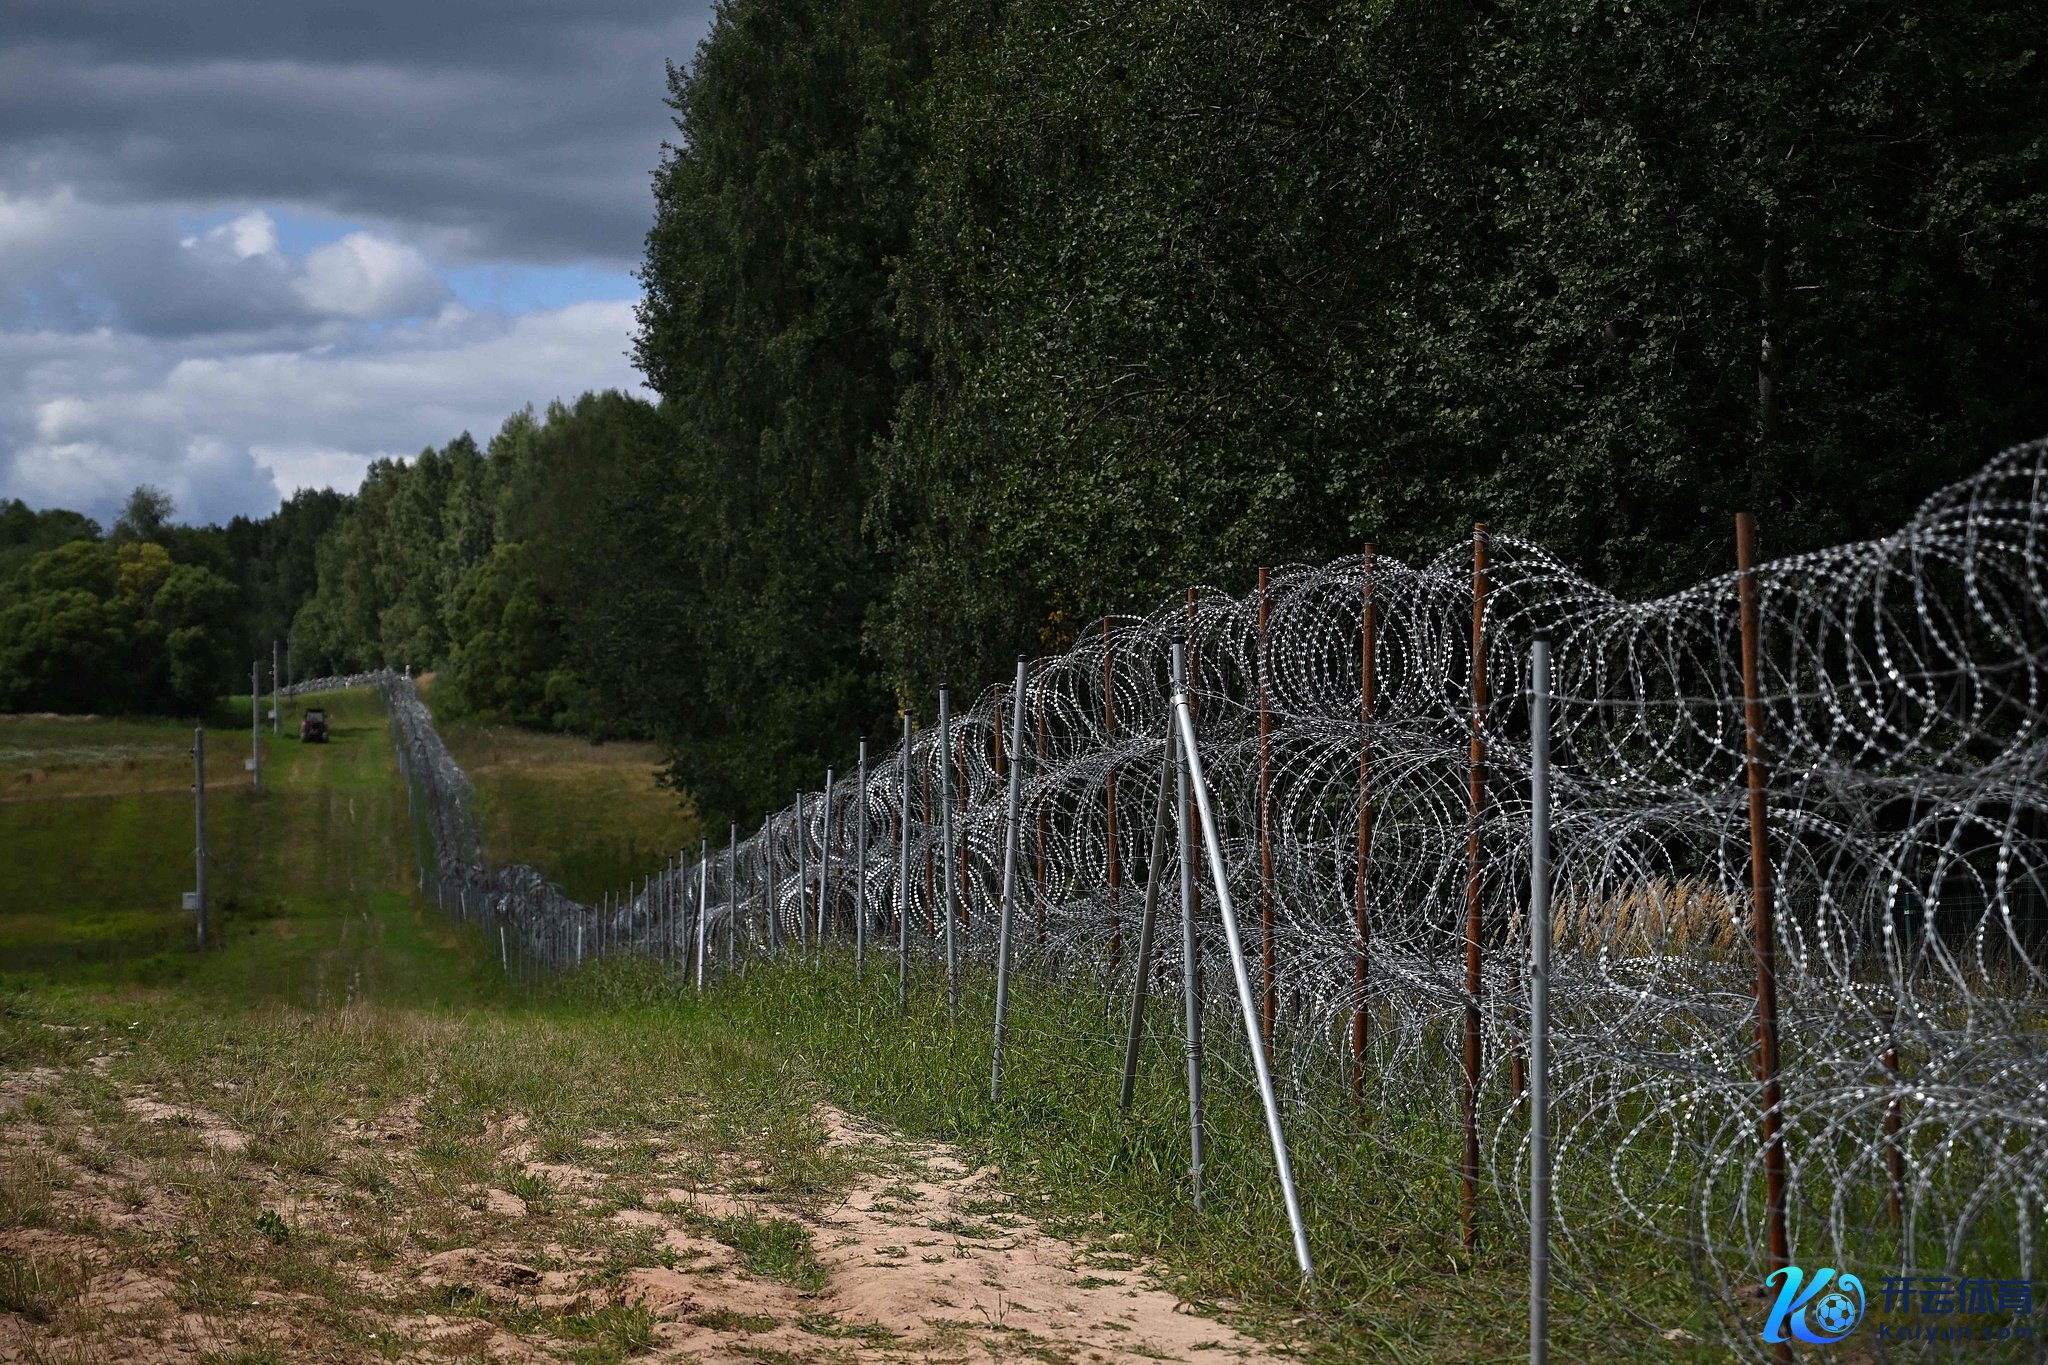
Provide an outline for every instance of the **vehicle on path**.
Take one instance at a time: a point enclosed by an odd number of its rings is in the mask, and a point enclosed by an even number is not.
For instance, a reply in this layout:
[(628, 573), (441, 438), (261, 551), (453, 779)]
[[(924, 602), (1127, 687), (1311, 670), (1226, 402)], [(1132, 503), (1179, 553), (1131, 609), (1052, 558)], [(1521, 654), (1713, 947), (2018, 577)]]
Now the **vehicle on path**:
[(327, 743), (329, 738), (328, 723), (325, 709), (309, 708), (303, 714), (299, 730), (299, 736), (302, 743)]

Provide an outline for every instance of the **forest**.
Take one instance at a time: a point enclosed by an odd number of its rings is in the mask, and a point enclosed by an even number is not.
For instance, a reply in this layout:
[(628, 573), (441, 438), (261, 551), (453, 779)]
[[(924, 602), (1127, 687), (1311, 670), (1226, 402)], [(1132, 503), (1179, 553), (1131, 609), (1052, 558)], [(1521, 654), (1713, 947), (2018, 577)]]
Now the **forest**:
[(107, 533), (71, 513), (0, 507), (0, 709), (196, 710), (284, 637), (299, 676), (389, 664), (439, 672), (435, 703), (585, 735), (653, 737), (712, 828), (778, 807), (906, 710), (928, 716), (940, 680), (970, 691), (1105, 614), (1146, 609), (1191, 582), (1242, 590), (1260, 566), (1379, 550), (1424, 559), (1456, 545), (1475, 520), (1538, 542), (1625, 597), (1649, 597), (1731, 567), (1730, 514), (1754, 509), (1770, 556), (1887, 531), (1930, 492), (2048, 427), (2048, 94), (2039, 10), (2004, 0), (1768, 6), (1605, 0), (1545, 4), (1218, 4), (1201, 0), (726, 0), (700, 50), (669, 70), (672, 146), (655, 171), (635, 360), (655, 398), (590, 393), (373, 467), (355, 494), (301, 493), (268, 520), (183, 528), (147, 489)]

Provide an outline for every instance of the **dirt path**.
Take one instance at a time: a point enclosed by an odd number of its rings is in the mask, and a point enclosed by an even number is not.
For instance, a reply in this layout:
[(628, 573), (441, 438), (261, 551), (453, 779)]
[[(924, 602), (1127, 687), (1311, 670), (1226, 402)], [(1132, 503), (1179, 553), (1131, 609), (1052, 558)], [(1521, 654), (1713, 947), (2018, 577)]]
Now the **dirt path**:
[(230, 1092), (217, 1109), (94, 1084), (105, 1063), (82, 1076), (41, 1068), (0, 1078), (0, 1361), (351, 1360), (833, 1362), (1038, 1360), (1049, 1365), (1112, 1365), (1159, 1360), (1269, 1361), (1279, 1355), (1158, 1289), (1137, 1259), (1056, 1239), (953, 1150), (903, 1140), (830, 1109), (817, 1111), (816, 1190), (793, 1192), (769, 1164), (745, 1154), (590, 1132), (565, 1151), (517, 1113), (493, 1121), (453, 1159), (424, 1135), (416, 1100), (310, 1130), (245, 1132)]
[[(655, 1308), (664, 1320), (663, 1350), (677, 1359), (757, 1361), (760, 1347), (800, 1354), (819, 1344), (806, 1319), (834, 1318), (848, 1340), (878, 1359), (989, 1361), (1026, 1357), (1047, 1361), (1125, 1362), (1197, 1359), (1264, 1361), (1274, 1359), (1256, 1342), (1189, 1310), (1175, 1295), (1153, 1286), (1134, 1257), (1085, 1250), (1046, 1233), (992, 1185), (992, 1169), (971, 1169), (953, 1151), (938, 1145), (910, 1144), (828, 1108), (822, 1113), (832, 1144), (881, 1161), (882, 1170), (864, 1172), (841, 1202), (811, 1217), (826, 1285), (812, 1296), (735, 1271), (729, 1248), (708, 1248), (672, 1223), (671, 1212), (625, 1210), (614, 1216), (661, 1229), (664, 1237), (705, 1255), (703, 1261), (678, 1270), (638, 1270), (628, 1276), (626, 1294)], [(658, 1206), (685, 1213), (685, 1227), (702, 1219), (761, 1216), (764, 1206), (741, 1195), (678, 1190)], [(761, 1334), (705, 1325), (745, 1315), (775, 1318), (781, 1325)]]

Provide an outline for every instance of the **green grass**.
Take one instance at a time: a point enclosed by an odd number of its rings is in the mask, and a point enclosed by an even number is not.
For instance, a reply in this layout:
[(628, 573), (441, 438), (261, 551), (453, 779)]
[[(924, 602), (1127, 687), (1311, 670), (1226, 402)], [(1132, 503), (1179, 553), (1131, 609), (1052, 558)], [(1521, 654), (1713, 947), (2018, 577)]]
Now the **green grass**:
[[(220, 941), (200, 954), (176, 899), (190, 877), (189, 730), (172, 723), (7, 719), (0, 736), (0, 1071), (55, 1067), (62, 1079), (12, 1104), (13, 1120), (49, 1134), (45, 1147), (0, 1162), (0, 1229), (66, 1227), (73, 1189), (98, 1186), (153, 1208), (177, 1200), (177, 1228), (145, 1237), (98, 1229), (113, 1264), (145, 1265), (173, 1280), (177, 1303), (217, 1314), (244, 1313), (255, 1290), (312, 1295), (322, 1312), (298, 1323), (295, 1346), (337, 1358), (395, 1357), (403, 1347), (343, 1267), (404, 1267), (473, 1237), (486, 1188), (526, 1198), (531, 1232), (603, 1284), (660, 1253), (606, 1219), (652, 1191), (712, 1181), (724, 1156), (747, 1156), (747, 1193), (783, 1209), (698, 1222), (750, 1271), (814, 1293), (825, 1281), (811, 1234), (793, 1215), (832, 1207), (859, 1159), (826, 1145), (813, 1106), (824, 1100), (1000, 1167), (1004, 1186), (1090, 1252), (1104, 1279), (1153, 1261), (1191, 1302), (1237, 1310), (1328, 1360), (1507, 1360), (1523, 1349), (1525, 1265), (1512, 1227), (1489, 1220), (1476, 1257), (1459, 1247), (1453, 1165), (1439, 1156), (1402, 1163), (1337, 1123), (1297, 1135), (1296, 1153), (1320, 1274), (1312, 1291), (1296, 1281), (1258, 1110), (1242, 1081), (1216, 1074), (1210, 1096), (1209, 1210), (1197, 1214), (1186, 1194), (1185, 1115), (1172, 1029), (1162, 1016), (1131, 1115), (1116, 1112), (1117, 1027), (1097, 996), (1024, 983), (1016, 991), (1005, 1102), (988, 1102), (987, 982), (972, 982), (960, 1024), (947, 1022), (941, 986), (920, 977), (906, 1019), (882, 970), (856, 984), (847, 965), (758, 964), (700, 997), (676, 991), (645, 964), (609, 963), (525, 994), (501, 983), (492, 945), (445, 924), (414, 892), (415, 848), (379, 702), (361, 691), (328, 698), (333, 744), (266, 741), (268, 791), (253, 796), (239, 767), (247, 732), (219, 738), (210, 792)], [(652, 756), (609, 745), (592, 760), (558, 736), (495, 735), (462, 722), (457, 753), (496, 746), (480, 777), (500, 838), (594, 877), (651, 849), (637, 832), (606, 852), (603, 793), (644, 778)], [(1560, 1360), (1716, 1360), (1719, 1348), (1663, 1340), (1669, 1327), (1712, 1337), (1685, 1265), (1620, 1230), (1582, 1240), (1607, 1295), (1561, 1286), (1553, 1321)], [(644, 1349), (653, 1325), (639, 1309), (519, 1313), (454, 1287), (416, 1304), (546, 1336), (581, 1360), (621, 1361)], [(0, 1302), (30, 1316), (63, 1317), (82, 1283), (73, 1261), (0, 1258)], [(245, 1152), (216, 1151), (199, 1127), (134, 1121), (120, 1099), (136, 1092), (211, 1111), (248, 1136)], [(506, 1162), (503, 1125), (517, 1116), (538, 1158), (597, 1170), (603, 1186), (587, 1195)], [(923, 1253), (943, 1257), (954, 1241), (1006, 1236), (1006, 1213), (969, 1207), (933, 1223)], [(340, 1141), (332, 1125), (376, 1121), (405, 1105), (415, 1127), (398, 1147)], [(266, 1190), (317, 1187), (347, 1225), (278, 1207)], [(647, 820), (680, 818), (668, 795), (632, 786)], [(294, 1351), (252, 1338), (221, 1350), (222, 1360)], [(868, 1335), (819, 1313), (800, 1323), (814, 1336)]]
[[(477, 812), (487, 852), (496, 862), (528, 862), (574, 897), (588, 901), (638, 880), (687, 848), (693, 858), (700, 838), (700, 824), (686, 803), (655, 782), (661, 759), (654, 744), (616, 740), (600, 744), (568, 735), (535, 731), (461, 715), (439, 725), (444, 741), (477, 788)], [(424, 678), (421, 694), (432, 703), (433, 683)]]
[(0, 983), (160, 988), (246, 1003), (271, 999), (317, 1006), (371, 996), (411, 1000), (478, 1000), (498, 992), (496, 981), (453, 948), (457, 936), (407, 894), (417, 870), (382, 705), (372, 692), (356, 691), (304, 701), (329, 708), (333, 740), (323, 747), (263, 731), (265, 790), (257, 794), (242, 766), (250, 745), (247, 729), (208, 734), (209, 897), (217, 952), (196, 953), (193, 913), (180, 909), (180, 895), (194, 885), (191, 728), (182, 723), (8, 717), (0, 727), (0, 843)]
[[(700, 998), (678, 994), (643, 964), (609, 964), (524, 996), (499, 984), (488, 945), (443, 924), (412, 890), (416, 857), (379, 702), (359, 691), (329, 698), (333, 744), (268, 743), (268, 791), (255, 797), (231, 767), (211, 790), (222, 942), (204, 955), (188, 947), (190, 920), (172, 908), (189, 872), (189, 794), (171, 780), (186, 741), (174, 727), (123, 726), (122, 744), (161, 743), (139, 770), (84, 759), (75, 796), (0, 807), (10, 845), (31, 851), (3, 874), (37, 891), (36, 910), (0, 914), (0, 942), (34, 948), (1, 978), (0, 1053), (13, 1069), (48, 1059), (70, 1068), (53, 1120), (76, 1121), (121, 1085), (215, 1109), (250, 1135), (245, 1159), (295, 1182), (331, 1182), (364, 1210), (346, 1235), (318, 1232), (257, 1204), (238, 1182), (216, 1190), (196, 1180), (195, 1255), (181, 1273), (179, 1295), (195, 1305), (228, 1304), (279, 1270), (319, 1284), (336, 1256), (387, 1265), (447, 1244), (469, 1192), (488, 1184), (518, 1195), (560, 1244), (613, 1245), (590, 1209), (542, 1176), (504, 1167), (488, 1132), (510, 1114), (530, 1116), (534, 1148), (547, 1159), (598, 1160), (581, 1139), (597, 1132), (643, 1139), (601, 1154), (620, 1195), (688, 1172), (646, 1173), (647, 1139), (705, 1154), (747, 1152), (750, 1193), (798, 1209), (826, 1207), (851, 1175), (848, 1157), (826, 1146), (812, 1107), (821, 1098), (989, 1160), (1063, 1232), (1103, 1249), (1103, 1270), (1153, 1257), (1195, 1303), (1232, 1304), (1339, 1359), (1481, 1358), (1512, 1354), (1522, 1323), (1522, 1258), (1498, 1236), (1473, 1260), (1457, 1249), (1453, 1194), (1441, 1171), (1389, 1172), (1358, 1145), (1309, 1146), (1301, 1156), (1323, 1283), (1305, 1295), (1295, 1279), (1257, 1114), (1245, 1089), (1219, 1080), (1211, 1097), (1210, 1212), (1197, 1216), (1186, 1199), (1183, 1113), (1170, 1046), (1154, 1045), (1137, 1111), (1121, 1118), (1114, 1107), (1115, 1038), (1098, 999), (1020, 988), (1006, 1102), (988, 1103), (985, 1005), (974, 1003), (956, 1029), (928, 980), (901, 1022), (883, 972), (856, 986), (844, 964), (758, 966)], [(478, 780), (501, 833), (546, 850), (551, 819), (581, 832), (606, 825), (579, 808), (650, 756), (593, 764), (561, 737), (496, 734), (454, 725), (457, 753), (489, 751)], [(803, 1224), (766, 1212), (704, 1221), (751, 1272), (815, 1293), (825, 1275)], [(1560, 1303), (1559, 1350), (1589, 1360), (1684, 1359), (1684, 1353), (1598, 1302)], [(410, 1097), (419, 1103), (414, 1169), (337, 1151), (327, 1119), (370, 1115)], [(1653, 1322), (1703, 1331), (1683, 1268), (1645, 1267), (1637, 1309)], [(570, 1317), (540, 1324), (595, 1359), (614, 1359), (639, 1338), (633, 1322)], [(193, 1133), (112, 1125), (94, 1141), (171, 1143), (154, 1161), (216, 1163)], [(53, 1216), (51, 1186), (33, 1178), (0, 1195), (20, 1223)], [(937, 1249), (1004, 1231), (972, 1209), (932, 1230)], [(602, 864), (596, 844), (555, 846), (556, 867)], [(121, 1054), (97, 1077), (76, 1067), (109, 1047)], [(673, 801), (648, 786), (643, 807), (674, 820)], [(75, 749), (109, 748), (74, 723)], [(151, 762), (157, 789), (128, 789)]]
[[(1208, 1107), (1207, 1212), (1195, 1212), (1187, 1192), (1185, 1111), (1178, 1048), (1165, 1017), (1146, 1051), (1138, 1101), (1128, 1117), (1115, 1108), (1122, 1045), (1098, 997), (1025, 983), (1015, 990), (1004, 1103), (988, 1101), (988, 1019), (970, 1003), (957, 1027), (947, 1021), (942, 982), (920, 980), (907, 1018), (898, 1019), (892, 977), (873, 971), (858, 985), (846, 961), (825, 965), (756, 965), (737, 980), (671, 1005), (633, 1004), (635, 967), (619, 963), (563, 981), (545, 1010), (651, 1011), (687, 1035), (729, 1037), (759, 1050), (798, 1083), (849, 1111), (877, 1118), (913, 1137), (944, 1140), (997, 1167), (1059, 1233), (1103, 1249), (1091, 1262), (1115, 1273), (1145, 1260), (1165, 1267), (1191, 1303), (1237, 1307), (1334, 1360), (1506, 1359), (1525, 1349), (1526, 1262), (1516, 1229), (1489, 1219), (1476, 1256), (1460, 1247), (1454, 1156), (1402, 1165), (1340, 1128), (1294, 1134), (1296, 1164), (1318, 1260), (1318, 1284), (1305, 1292), (1297, 1279), (1260, 1113), (1249, 1087), (1212, 1071)], [(1618, 1230), (1597, 1266), (1622, 1293), (1591, 1297), (1561, 1285), (1553, 1318), (1557, 1358), (1593, 1361), (1721, 1359), (1720, 1348), (1664, 1340), (1664, 1329), (1713, 1334), (1680, 1255), (1656, 1252)], [(1005, 1235), (988, 1217), (938, 1219), (930, 1227), (943, 1244)]]

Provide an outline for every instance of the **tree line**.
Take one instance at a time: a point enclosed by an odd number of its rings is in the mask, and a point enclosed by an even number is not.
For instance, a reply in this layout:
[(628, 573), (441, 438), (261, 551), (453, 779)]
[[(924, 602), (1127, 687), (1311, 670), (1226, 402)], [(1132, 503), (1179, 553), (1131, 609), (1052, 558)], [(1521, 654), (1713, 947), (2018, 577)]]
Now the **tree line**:
[(291, 632), (301, 664), (441, 667), (458, 703), (585, 733), (657, 736), (708, 819), (752, 819), (851, 758), (856, 736), (892, 734), (899, 708), (927, 715), (938, 681), (972, 690), (1108, 613), (1146, 609), (1188, 582), (1244, 588), (1260, 563), (1327, 559), (1371, 542), (1401, 557), (1431, 556), (1480, 521), (1539, 542), (1624, 595), (1650, 596), (1730, 566), (1729, 514), (1755, 509), (1771, 555), (1880, 532), (2004, 445), (2048, 432), (2048, 89), (2037, 9), (2007, 0), (1754, 6), (1656, 0), (1234, 4), (1185, 0), (725, 0), (695, 57), (669, 71), (676, 136), (656, 171), (635, 360), (659, 403), (600, 393), (375, 469), (319, 540)]
[(314, 587), (316, 543), (339, 516), (349, 499), (327, 489), (300, 492), (265, 519), (235, 518), (222, 528), (175, 525), (173, 501), (147, 484), (135, 490), (110, 529), (73, 510), (32, 510), (19, 499), (0, 502), (0, 711), (201, 715), (248, 678), (249, 663), (289, 634), (293, 616)]

